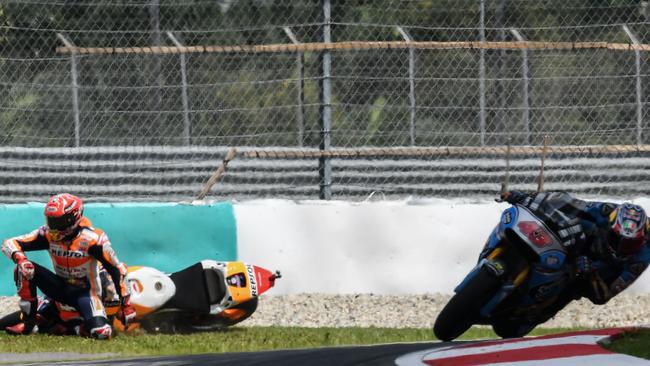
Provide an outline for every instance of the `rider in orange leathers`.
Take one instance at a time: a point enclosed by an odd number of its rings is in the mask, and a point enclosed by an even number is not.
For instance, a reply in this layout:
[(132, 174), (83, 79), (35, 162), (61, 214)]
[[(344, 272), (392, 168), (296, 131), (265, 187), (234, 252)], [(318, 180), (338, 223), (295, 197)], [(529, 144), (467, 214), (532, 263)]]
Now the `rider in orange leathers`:
[[(123, 281), (128, 270), (125, 265), (119, 261), (105, 233), (101, 230), (92, 227), (90, 220), (83, 216), (83, 201), (72, 194), (63, 193), (50, 198), (45, 207), (46, 224), (30, 233), (5, 240), (2, 245), (2, 253), (18, 265), (14, 273), (19, 296), (23, 322), (5, 329), (12, 334), (27, 334), (37, 331), (37, 287), (50, 299), (72, 306), (79, 312), (85, 322), (78, 329), (78, 334), (90, 336), (97, 339), (109, 339), (112, 334), (112, 328), (107, 318), (102, 299), (102, 289), (100, 277), (100, 264), (106, 269), (116, 287), (121, 305), (118, 317), (126, 324), (135, 317), (135, 309), (130, 305), (128, 288)], [(38, 264), (29, 261), (24, 252), (36, 250), (48, 250), (54, 267), (54, 273)]]

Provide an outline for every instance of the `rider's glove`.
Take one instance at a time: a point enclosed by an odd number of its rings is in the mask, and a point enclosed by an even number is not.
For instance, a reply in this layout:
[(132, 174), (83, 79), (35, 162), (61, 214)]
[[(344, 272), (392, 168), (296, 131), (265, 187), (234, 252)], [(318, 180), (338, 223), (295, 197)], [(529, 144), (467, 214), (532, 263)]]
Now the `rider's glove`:
[(600, 260), (609, 261), (615, 260), (617, 256), (613, 249), (609, 244), (605, 238), (607, 237), (606, 229), (602, 229), (595, 235), (590, 247), (590, 251), (593, 257)]
[(575, 261), (575, 272), (577, 276), (584, 277), (588, 276), (596, 270), (592, 260), (586, 256), (578, 256)]
[(17, 264), (17, 268), (22, 277), (30, 281), (34, 276), (35, 268), (32, 262), (28, 260), (24, 253), (20, 252), (15, 252), (13, 256), (13, 261)]
[(520, 191), (514, 190), (510, 191), (506, 191), (501, 193), (499, 198), (495, 201), (500, 202), (507, 202), (512, 204), (515, 203), (519, 203), (523, 201), (526, 197), (527, 195), (524, 193)]
[(125, 328), (135, 319), (136, 315), (136, 311), (134, 307), (130, 303), (130, 295), (126, 295), (128, 296), (123, 297), (121, 301), (121, 305), (120, 309), (118, 313), (118, 319), (124, 324)]

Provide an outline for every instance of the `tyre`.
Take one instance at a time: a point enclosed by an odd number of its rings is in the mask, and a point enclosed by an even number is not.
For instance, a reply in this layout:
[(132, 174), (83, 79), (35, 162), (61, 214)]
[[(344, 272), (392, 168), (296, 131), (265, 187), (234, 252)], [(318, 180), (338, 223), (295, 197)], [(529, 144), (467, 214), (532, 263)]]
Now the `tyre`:
[(229, 326), (236, 324), (250, 317), (254, 313), (257, 308), (258, 304), (258, 298), (254, 298), (250, 300), (235, 306), (231, 309), (239, 310), (238, 314), (230, 318), (228, 325)]
[(188, 315), (183, 312), (175, 310), (164, 310), (154, 312), (144, 317), (140, 323), (140, 327), (149, 333), (154, 334), (160, 333), (165, 334), (188, 333), (187, 326), (189, 322)]
[(218, 314), (195, 314), (185, 311), (181, 311), (168, 309), (152, 313), (143, 318), (140, 324), (141, 328), (149, 333), (178, 334), (182, 334), (222, 330), (228, 327), (238, 323), (250, 317), (256, 309), (258, 304), (258, 297), (235, 306)]
[(1, 318), (0, 319), (0, 330), (3, 330), (8, 327), (18, 324), (21, 320), (21, 311), (18, 311), (11, 313)]
[(211, 331), (223, 329), (244, 321), (252, 315), (258, 306), (258, 298), (254, 298), (250, 300), (230, 308), (219, 314), (213, 315), (207, 314), (197, 317), (191, 322), (190, 327), (192, 330), (197, 332), (204, 331)]
[(501, 282), (495, 275), (484, 268), (480, 268), (476, 274), (459, 292), (454, 295), (439, 314), (435, 322), (433, 330), (436, 337), (443, 341), (450, 341), (458, 337), (468, 330), (474, 322), (478, 319), (480, 308), (485, 305), (501, 286)]
[(524, 324), (520, 322), (516, 321), (508, 320), (501, 320), (493, 323), (492, 327), (494, 331), (499, 337), (504, 338), (517, 338), (522, 337), (529, 333), (537, 324)]

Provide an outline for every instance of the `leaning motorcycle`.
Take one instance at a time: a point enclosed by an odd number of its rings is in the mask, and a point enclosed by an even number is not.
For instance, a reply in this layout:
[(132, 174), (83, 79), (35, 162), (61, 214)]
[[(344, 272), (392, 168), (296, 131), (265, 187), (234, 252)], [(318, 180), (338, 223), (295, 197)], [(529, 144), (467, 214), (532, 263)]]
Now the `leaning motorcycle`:
[[(107, 316), (113, 321), (114, 328), (120, 331), (132, 331), (139, 328), (152, 333), (180, 333), (215, 330), (234, 325), (250, 317), (257, 308), (259, 296), (275, 285), (275, 280), (281, 277), (279, 271), (273, 272), (258, 266), (236, 261), (223, 262), (211, 260), (204, 260), (182, 270), (168, 275), (152, 267), (140, 266), (129, 267), (125, 282), (131, 293), (130, 301), (136, 311), (135, 321), (125, 325), (118, 320), (119, 302), (116, 295), (112, 298), (104, 299)], [(52, 303), (47, 299), (40, 299), (39, 309), (48, 309), (46, 314), (42, 314), (46, 324), (39, 324), (40, 332), (59, 334), (74, 334), (74, 328), (83, 322), (75, 308), (56, 302)], [(0, 329), (20, 322), (20, 310), (0, 319)]]
[(459, 337), (474, 324), (491, 325), (496, 334), (504, 338), (519, 337), (528, 333), (537, 325), (549, 319), (573, 300), (570, 286), (573, 282), (573, 272), (568, 260), (569, 254), (556, 235), (544, 222), (525, 207), (515, 204), (504, 211), (498, 224), (490, 235), (479, 257), (478, 263), (455, 289), (455, 293), (437, 317), (434, 326), (434, 333), (440, 340), (449, 341)]

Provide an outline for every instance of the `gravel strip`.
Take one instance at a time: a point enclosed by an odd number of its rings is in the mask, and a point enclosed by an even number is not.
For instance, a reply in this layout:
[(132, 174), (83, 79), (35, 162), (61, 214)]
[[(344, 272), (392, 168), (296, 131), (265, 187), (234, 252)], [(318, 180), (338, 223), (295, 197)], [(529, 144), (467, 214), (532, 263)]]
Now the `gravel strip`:
[[(288, 295), (262, 296), (257, 310), (249, 319), (242, 323), (243, 326), (330, 327), (379, 327), (402, 328), (431, 328), (438, 313), (449, 299), (449, 295), (430, 294), (406, 296), (399, 296), (364, 294), (347, 295), (302, 294)], [(650, 322), (650, 294), (622, 294), (602, 306), (596, 306), (585, 300), (574, 302), (562, 311), (554, 318), (542, 325), (544, 327), (606, 327), (646, 325)], [(18, 309), (16, 297), (0, 297), (0, 315), (5, 315)]]
[[(263, 296), (255, 314), (241, 325), (251, 326), (294, 326), (317, 327), (379, 327), (402, 328), (432, 328), (436, 316), (449, 299), (450, 295), (431, 294), (407, 296), (396, 296), (365, 294), (353, 295), (336, 295), (306, 294), (296, 295)], [(572, 303), (555, 317), (542, 325), (544, 327), (608, 327), (642, 325), (648, 324), (650, 319), (650, 294), (636, 295), (623, 294), (611, 300), (608, 304), (601, 306), (594, 305), (587, 300), (582, 300)]]

